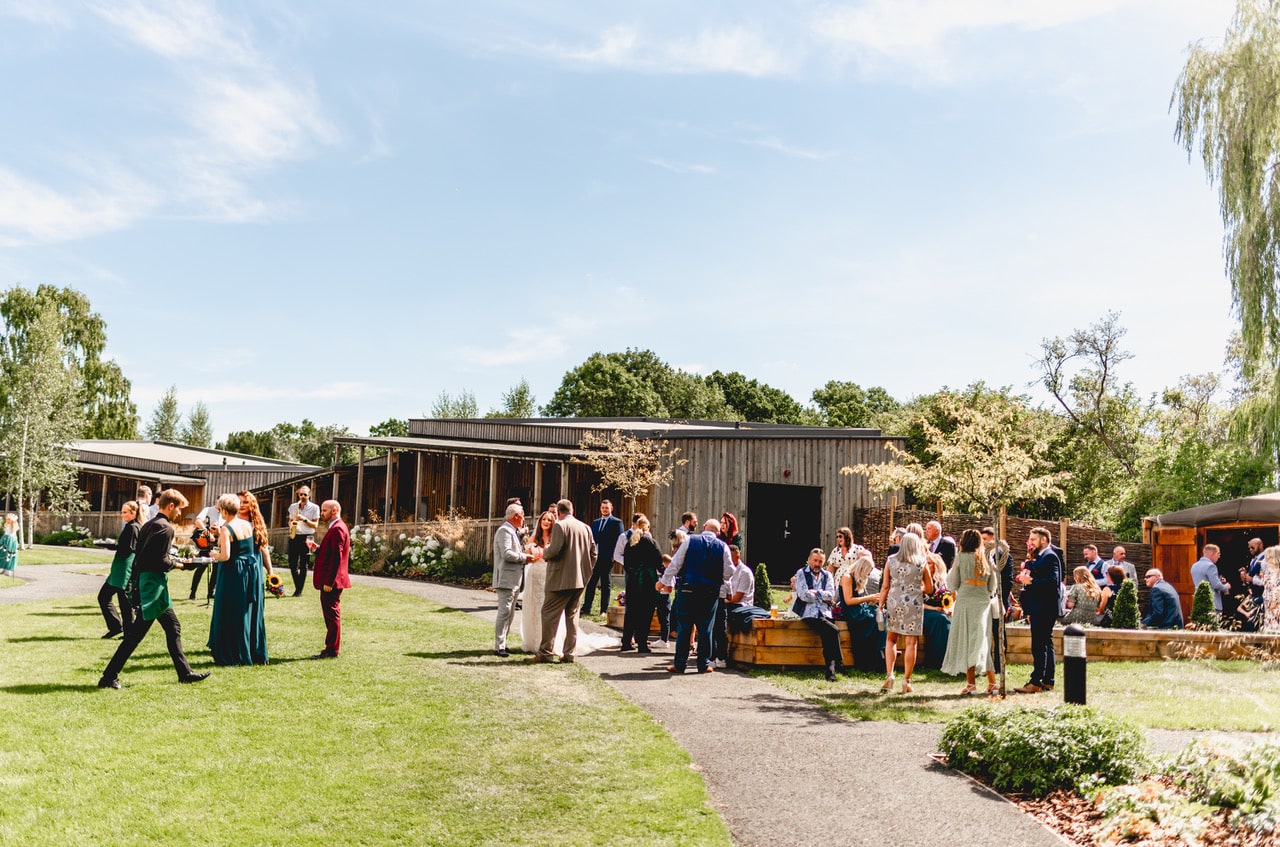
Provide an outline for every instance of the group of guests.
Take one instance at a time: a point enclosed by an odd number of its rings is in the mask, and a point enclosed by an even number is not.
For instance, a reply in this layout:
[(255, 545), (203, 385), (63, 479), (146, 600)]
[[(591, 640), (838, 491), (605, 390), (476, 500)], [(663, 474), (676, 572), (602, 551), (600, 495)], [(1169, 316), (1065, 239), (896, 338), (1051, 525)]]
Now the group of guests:
[(659, 620), (659, 639), (666, 643), (674, 620), (676, 645), (669, 673), (685, 672), (693, 644), (697, 671), (705, 673), (726, 665), (728, 615), (754, 603), (754, 575), (741, 559), (741, 535), (733, 514), (705, 522), (698, 533), (696, 513), (686, 512), (670, 535), (671, 554), (663, 554), (646, 514), (633, 514), (629, 529), (614, 515), (611, 501), (602, 501), (599, 518), (588, 525), (574, 516), (572, 502), (563, 499), (541, 514), (535, 526), (526, 532), (523, 504), (513, 497), (494, 536), (493, 583), (498, 596), (494, 651), (497, 656), (510, 656), (508, 641), (518, 598), (523, 587), (521, 624), (523, 648), (529, 662), (574, 662), (579, 617), (590, 612), (597, 588), (601, 594), (601, 612), (608, 608), (613, 563), (621, 565), (625, 580), (625, 608), (621, 652), (651, 653), (650, 632), (655, 613)]
[[(1280, 634), (1280, 546), (1265, 547), (1261, 539), (1253, 538), (1248, 543), (1250, 558), (1248, 565), (1239, 568), (1240, 579), (1247, 592), (1238, 597), (1236, 614), (1240, 628), (1245, 631), (1257, 631), (1269, 634)], [(1209, 584), (1216, 614), (1223, 615), (1223, 599), (1232, 593), (1232, 584), (1221, 577), (1219, 566), (1221, 551), (1216, 544), (1205, 544), (1202, 549), (1202, 556), (1191, 568), (1191, 582), (1198, 587), (1202, 581)]]
[[(140, 486), (136, 498), (121, 507), (122, 526), (109, 574), (97, 598), (108, 630), (103, 638), (124, 637), (97, 684), (103, 688), (121, 688), (119, 672), (156, 621), (165, 632), (168, 649), (180, 682), (193, 683), (209, 678), (209, 672), (194, 672), (183, 650), (180, 625), (169, 593), (167, 575), (170, 570), (191, 568), (193, 561), (172, 555), (175, 526), (188, 502), (182, 492), (166, 488), (156, 499), (153, 516), (144, 523), (143, 518), (150, 510), (151, 488)], [(273, 575), (267, 527), (254, 494), (244, 490), (238, 494), (222, 494), (215, 503), (216, 517), (208, 509), (201, 513), (200, 528), (216, 532), (217, 544), (208, 551), (216, 569), (209, 574), (213, 602), (207, 646), (215, 666), (262, 665), (269, 663), (264, 616), (265, 580)], [(312, 659), (337, 658), (340, 642), (340, 596), (350, 584), (348, 572), (350, 538), (336, 501), (328, 501), (317, 511), (328, 527), (317, 552), (313, 581), (321, 596), (322, 613), (326, 624), (325, 648)], [(195, 597), (195, 580), (208, 563), (201, 561), (193, 581), (191, 600)]]

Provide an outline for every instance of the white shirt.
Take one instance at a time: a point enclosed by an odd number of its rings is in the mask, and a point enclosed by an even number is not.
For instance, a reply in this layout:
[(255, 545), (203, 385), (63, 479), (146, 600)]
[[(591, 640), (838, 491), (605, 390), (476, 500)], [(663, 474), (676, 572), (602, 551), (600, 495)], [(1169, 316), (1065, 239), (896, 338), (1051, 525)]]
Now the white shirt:
[[(301, 517), (306, 520), (318, 521), (320, 516), (320, 507), (313, 502), (308, 501), (307, 505), (301, 509)], [(297, 535), (311, 535), (315, 533), (316, 527), (299, 520), (297, 527)], [(299, 503), (295, 502), (290, 505), (288, 509), (288, 517), (291, 521), (299, 508)]]
[(624, 556), (625, 550), (634, 529), (630, 529), (620, 534), (612, 554), (612, 561), (620, 564), (624, 563)]
[(198, 514), (197, 519), (203, 523), (206, 528), (211, 529), (218, 527), (223, 523), (221, 512), (219, 508), (215, 505), (211, 505), (206, 507)]
[(729, 579), (727, 596), (731, 596), (736, 593), (742, 592), (743, 596), (738, 602), (744, 605), (754, 605), (755, 578), (753, 572), (744, 562), (740, 561), (736, 567), (733, 576)]

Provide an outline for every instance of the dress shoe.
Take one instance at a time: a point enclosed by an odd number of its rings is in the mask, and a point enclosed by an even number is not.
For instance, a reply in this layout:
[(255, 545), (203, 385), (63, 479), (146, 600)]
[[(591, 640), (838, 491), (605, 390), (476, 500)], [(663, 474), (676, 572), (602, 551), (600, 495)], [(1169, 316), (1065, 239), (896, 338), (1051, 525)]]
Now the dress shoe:
[(1053, 683), (1045, 683), (1041, 685), (1042, 691), (1051, 691), (1055, 688)]
[(104, 634), (101, 638), (105, 640), (114, 638), (122, 634), (123, 630), (111, 630)]
[(641, 646), (636, 648), (637, 652), (644, 654), (649, 654), (653, 652), (652, 649), (647, 646)]
[(505, 648), (495, 650), (495, 655), (504, 658), (509, 657), (509, 651)]
[(291, 596), (296, 598), (300, 596), (302, 592), (300, 591), (295, 591)]
[(1045, 689), (1040, 685), (1030, 682), (1019, 688), (1013, 690), (1018, 693), (1029, 694), (1040, 693)]
[(196, 683), (205, 680), (211, 675), (210, 672), (203, 672), (201, 673), (195, 673), (179, 679), (179, 683), (189, 684)]
[(708, 666), (698, 670), (698, 673), (703, 674), (709, 674), (714, 673), (714, 666)]
[(572, 655), (568, 655), (561, 658), (561, 663), (576, 663), (576, 658)]
[(118, 678), (106, 679), (105, 677), (98, 680), (97, 687), (101, 688), (120, 689), (123, 687)]
[(533, 655), (531, 656), (527, 656), (522, 660), (527, 663), (549, 663), (550, 660), (540, 655)]
[(634, 651), (638, 648), (632, 645), (627, 645), (625, 644), (620, 646), (619, 651), (624, 652)]
[(683, 667), (677, 667), (673, 665), (666, 668), (667, 672), (674, 674), (683, 674), (687, 668)]
[(315, 660), (325, 659), (336, 658), (337, 654), (326, 652), (328, 651), (321, 651), (320, 653), (314, 654), (309, 657), (310, 659)]

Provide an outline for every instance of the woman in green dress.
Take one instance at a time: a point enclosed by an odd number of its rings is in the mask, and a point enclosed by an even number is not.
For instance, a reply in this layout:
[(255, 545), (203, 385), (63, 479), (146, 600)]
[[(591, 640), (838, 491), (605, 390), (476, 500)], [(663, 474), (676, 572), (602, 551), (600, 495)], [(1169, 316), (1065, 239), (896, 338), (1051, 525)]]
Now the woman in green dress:
[(944, 674), (966, 674), (966, 684), (961, 694), (976, 694), (976, 672), (986, 672), (988, 684), (987, 694), (997, 691), (994, 669), (989, 660), (992, 600), (1000, 589), (999, 575), (981, 543), (981, 537), (977, 530), (966, 529), (960, 539), (959, 551), (952, 569), (946, 575), (946, 585), (955, 595), (949, 638), (941, 669)]
[[(141, 522), (139, 504), (135, 501), (128, 501), (121, 509), (123, 528), (118, 537), (115, 554), (112, 561), (110, 572), (98, 594), (98, 602), (107, 626), (107, 632), (102, 638), (111, 639), (133, 624), (133, 607), (128, 594), (128, 590)], [(119, 611), (114, 607), (118, 601)]]
[(212, 558), (221, 563), (215, 591), (208, 644), (215, 664), (222, 666), (231, 665), (266, 664), (268, 660), (264, 631), (257, 624), (261, 621), (263, 596), (261, 565), (256, 548), (252, 523), (238, 516), (241, 505), (240, 498), (233, 494), (224, 494), (216, 502), (225, 521), (219, 531), (218, 549), (212, 553)]
[(10, 513), (5, 516), (3, 536), (0, 536), (0, 573), (5, 573), (10, 576), (14, 576), (17, 562), (18, 546), (17, 530), (18, 524), (17, 514)]

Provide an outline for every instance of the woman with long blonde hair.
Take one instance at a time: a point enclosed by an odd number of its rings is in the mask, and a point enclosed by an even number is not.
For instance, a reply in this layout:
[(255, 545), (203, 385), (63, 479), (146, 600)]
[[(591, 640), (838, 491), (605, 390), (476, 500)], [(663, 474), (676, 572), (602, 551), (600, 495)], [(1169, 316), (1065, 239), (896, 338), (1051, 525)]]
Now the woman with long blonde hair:
[(1098, 615), (1104, 611), (1107, 600), (1110, 596), (1110, 590), (1099, 587), (1088, 567), (1080, 565), (1073, 570), (1073, 583), (1066, 600), (1067, 614), (1061, 619), (1064, 624), (1078, 623), (1091, 625), (1095, 624)]
[(626, 600), (621, 646), (622, 651), (636, 650), (641, 653), (651, 653), (648, 641), (657, 600), (656, 584), (663, 570), (661, 550), (650, 534), (650, 522), (646, 515), (636, 514), (633, 526), (628, 532), (623, 554), (626, 591)]
[(934, 592), (932, 576), (927, 563), (927, 549), (921, 536), (909, 531), (902, 538), (898, 552), (887, 561), (882, 577), (882, 583), (878, 601), (879, 613), (886, 618), (886, 637), (885, 656), (886, 678), (881, 690), (887, 693), (893, 689), (897, 656), (897, 645), (899, 638), (904, 639), (904, 679), (900, 693), (905, 694), (913, 692), (911, 677), (916, 663), (918, 642), (923, 633), (924, 597)]

